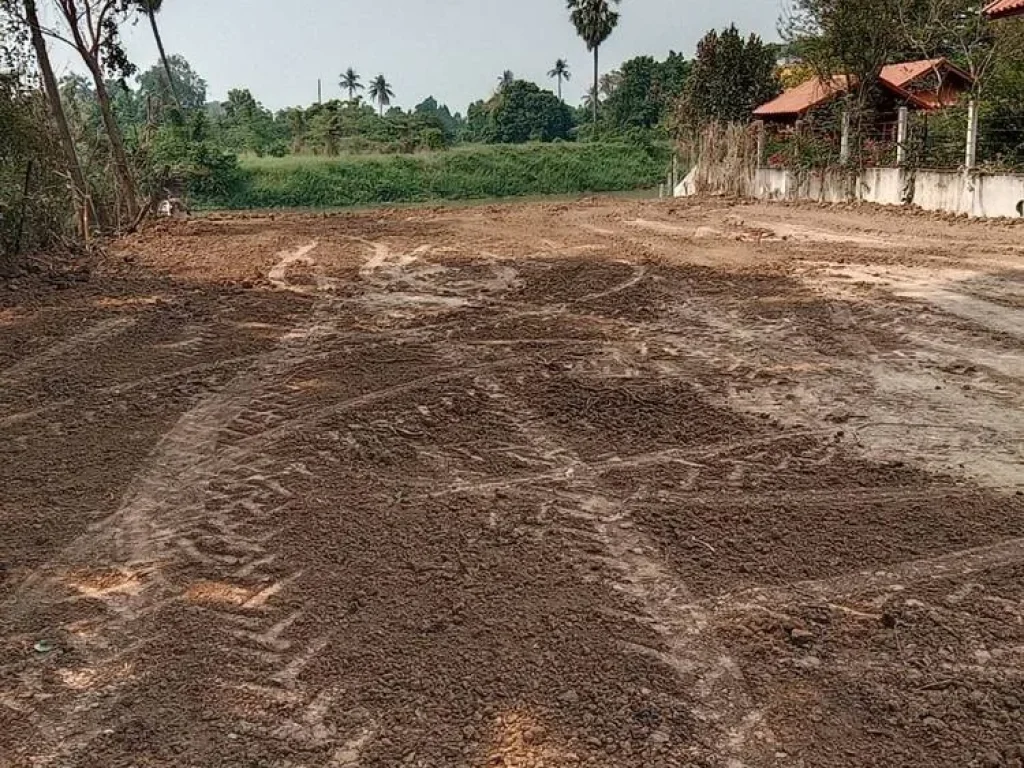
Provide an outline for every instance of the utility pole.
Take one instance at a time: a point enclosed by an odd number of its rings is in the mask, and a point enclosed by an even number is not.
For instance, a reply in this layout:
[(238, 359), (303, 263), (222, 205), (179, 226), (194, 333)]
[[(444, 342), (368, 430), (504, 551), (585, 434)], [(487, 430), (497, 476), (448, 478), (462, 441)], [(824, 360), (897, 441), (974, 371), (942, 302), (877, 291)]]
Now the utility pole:
[(318, 96), (317, 103), (322, 105), (322, 79), (318, 77)]

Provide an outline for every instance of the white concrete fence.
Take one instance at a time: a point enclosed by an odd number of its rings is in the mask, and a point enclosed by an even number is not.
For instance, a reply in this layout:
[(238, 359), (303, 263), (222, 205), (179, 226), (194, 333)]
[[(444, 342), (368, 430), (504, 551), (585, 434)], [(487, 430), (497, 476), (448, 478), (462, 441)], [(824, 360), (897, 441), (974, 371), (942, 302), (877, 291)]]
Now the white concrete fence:
[[(766, 200), (805, 200), (830, 203), (859, 201), (893, 206), (913, 205), (925, 210), (977, 217), (1024, 218), (1024, 174), (990, 173), (975, 168), (977, 136), (977, 110), (971, 105), (964, 168), (953, 171), (915, 169), (906, 166), (907, 111), (901, 110), (898, 136), (897, 167), (881, 167), (856, 170), (847, 167), (807, 170), (797, 170), (766, 168), (763, 163), (763, 140), (758, 142), (757, 163), (748, 173), (738, 174), (735, 166), (720, 169), (710, 168), (700, 157), (687, 177), (675, 187), (675, 196), (681, 197), (699, 194), (735, 194), (738, 188), (741, 195)], [(841, 145), (848, 148), (848, 138)]]

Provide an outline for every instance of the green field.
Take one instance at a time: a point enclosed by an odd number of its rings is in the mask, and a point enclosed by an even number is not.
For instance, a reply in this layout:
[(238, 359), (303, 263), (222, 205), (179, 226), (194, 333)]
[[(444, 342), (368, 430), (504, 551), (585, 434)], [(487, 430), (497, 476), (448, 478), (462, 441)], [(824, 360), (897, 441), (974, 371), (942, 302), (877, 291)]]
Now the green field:
[(367, 204), (461, 200), (635, 190), (656, 186), (665, 174), (669, 161), (668, 147), (647, 148), (628, 144), (575, 144), (567, 143), (508, 146), (470, 146), (442, 152), (411, 155), (356, 155), (336, 157), (294, 156), (279, 158), (242, 158), (239, 178), (227, 191), (207, 197), (197, 196), (200, 207), (246, 208), (342, 207)]

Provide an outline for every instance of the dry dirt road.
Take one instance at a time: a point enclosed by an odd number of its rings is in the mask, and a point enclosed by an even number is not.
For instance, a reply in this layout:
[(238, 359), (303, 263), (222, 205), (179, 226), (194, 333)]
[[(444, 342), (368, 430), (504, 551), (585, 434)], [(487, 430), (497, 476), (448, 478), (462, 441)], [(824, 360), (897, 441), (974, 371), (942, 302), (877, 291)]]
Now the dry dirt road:
[(0, 296), (0, 765), (30, 768), (267, 766), (272, 768), (666, 766), (741, 768), (836, 766), (1021, 767), (1024, 745), (1024, 228), (865, 210), (606, 201), (368, 212), (334, 216), (224, 217), (161, 225), (122, 243), (85, 279), (56, 287), (33, 277)]

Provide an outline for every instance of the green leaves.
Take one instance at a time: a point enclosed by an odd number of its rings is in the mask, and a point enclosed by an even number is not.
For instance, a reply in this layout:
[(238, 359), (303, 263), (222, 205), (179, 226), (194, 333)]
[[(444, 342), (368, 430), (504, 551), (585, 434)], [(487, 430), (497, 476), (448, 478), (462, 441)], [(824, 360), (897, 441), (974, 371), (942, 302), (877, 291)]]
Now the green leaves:
[(381, 115), (385, 107), (390, 106), (391, 100), (395, 95), (390, 85), (387, 81), (383, 74), (376, 76), (371, 83), (368, 93), (371, 99), (379, 104)]
[(579, 35), (587, 45), (588, 50), (592, 51), (600, 47), (610, 36), (617, 26), (621, 15), (615, 8), (620, 4), (620, 0), (568, 0), (567, 4), (570, 11), (570, 18)]
[(680, 126), (699, 127), (713, 121), (730, 122), (746, 122), (750, 120), (752, 111), (761, 104), (775, 97), (782, 90), (776, 75), (776, 55), (772, 46), (767, 45), (755, 34), (745, 39), (734, 25), (720, 33), (712, 30), (698, 44), (697, 53), (677, 117)]

